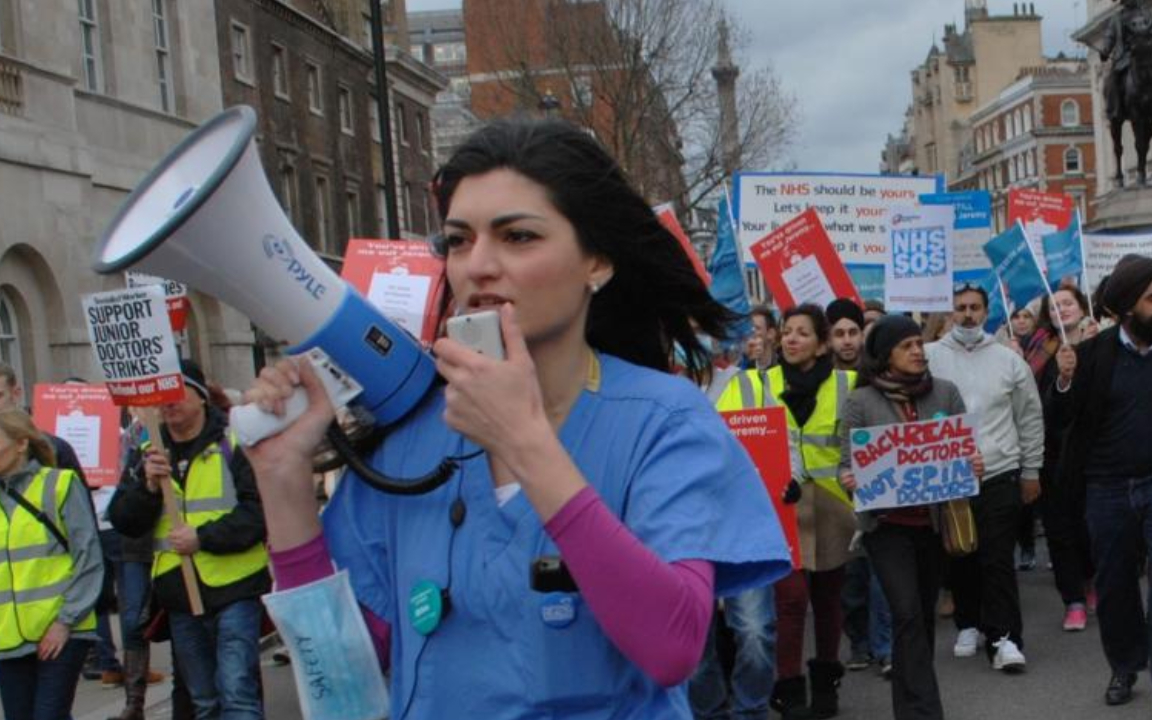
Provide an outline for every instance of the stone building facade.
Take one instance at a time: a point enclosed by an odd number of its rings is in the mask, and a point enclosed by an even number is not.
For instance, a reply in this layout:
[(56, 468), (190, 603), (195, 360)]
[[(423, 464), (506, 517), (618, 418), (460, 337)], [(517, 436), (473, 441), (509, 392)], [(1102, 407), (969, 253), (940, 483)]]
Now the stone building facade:
[(950, 190), (982, 189), (991, 192), (996, 230), (1004, 230), (1006, 220), (1008, 191), (1013, 188), (1030, 189), (1067, 194), (1075, 200), (1085, 225), (1094, 218), (1095, 207), (1089, 201), (1096, 179), (1097, 160), (1093, 140), (1093, 108), (1087, 64), (1083, 61), (1062, 61), (1024, 70), (1018, 80), (1003, 90), (996, 99), (974, 112), (970, 118), (972, 152), (963, 158), (960, 176), (950, 183)]
[[(68, 376), (99, 377), (82, 315), (81, 294), (122, 287), (124, 278), (95, 275), (90, 268), (96, 240), (122, 201), (146, 172), (193, 127), (221, 109), (220, 72), (212, 4), (161, 0), (128, 3), (117, 0), (0, 0), (0, 219), (0, 356), (16, 366), (24, 384), (59, 381)], [(251, 326), (239, 313), (201, 294), (193, 294), (187, 352), (203, 362), (209, 374), (232, 386), (243, 386), (252, 377)]]
[(985, 0), (965, 0), (965, 28), (961, 31), (954, 25), (945, 25), (942, 47), (934, 43), (923, 63), (912, 71), (911, 139), (915, 171), (921, 174), (942, 174), (953, 180), (959, 173), (961, 152), (969, 133), (968, 118), (977, 109), (994, 100), (1003, 89), (1014, 81), (1021, 69), (1044, 64), (1041, 37), (1041, 18), (1030, 3), (1014, 4), (1012, 15), (994, 16), (989, 14)]

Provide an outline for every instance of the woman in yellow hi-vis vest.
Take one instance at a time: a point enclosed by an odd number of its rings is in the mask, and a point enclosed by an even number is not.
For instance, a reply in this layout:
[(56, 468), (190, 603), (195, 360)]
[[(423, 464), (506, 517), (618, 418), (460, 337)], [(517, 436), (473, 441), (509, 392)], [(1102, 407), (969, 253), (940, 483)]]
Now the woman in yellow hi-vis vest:
[(6, 720), (68, 720), (86, 654), (97, 637), (94, 608), (102, 586), (103, 564), (95, 521), (85, 487), (72, 471), (54, 468), (55, 456), (51, 445), (24, 411), (14, 408), (0, 411), (0, 537), (5, 539), (0, 561), (0, 695)]
[[(855, 372), (834, 370), (829, 348), (829, 326), (822, 308), (806, 303), (788, 310), (783, 315), (781, 338), (782, 363), (763, 374), (745, 373), (729, 388), (729, 392), (751, 391), (752, 399), (766, 406), (784, 406), (787, 414), (794, 479), (801, 484), (802, 495), (796, 507), (802, 567), (775, 585), (778, 618), (777, 681), (771, 704), (787, 718), (832, 717), (838, 712), (838, 682), (844, 671), (838, 657), (843, 618), (840, 600), (849, 545), (856, 526), (852, 505), (838, 481), (840, 450), (837, 428), (844, 400), (855, 385)], [(809, 703), (802, 661), (804, 629), (809, 604), (814, 612), (817, 656), (808, 663), (812, 691)]]

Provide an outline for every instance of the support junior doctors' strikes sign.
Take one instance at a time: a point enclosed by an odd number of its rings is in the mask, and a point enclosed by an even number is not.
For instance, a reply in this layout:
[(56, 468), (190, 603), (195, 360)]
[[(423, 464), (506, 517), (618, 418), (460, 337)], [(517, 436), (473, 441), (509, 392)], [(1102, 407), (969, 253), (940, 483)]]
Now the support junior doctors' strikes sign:
[(979, 494), (979, 482), (972, 469), (971, 458), (977, 451), (977, 415), (966, 414), (939, 418), (928, 421), (896, 424), (857, 429), (851, 432), (851, 462), (856, 481), (855, 506), (858, 511), (866, 511), (929, 504)]

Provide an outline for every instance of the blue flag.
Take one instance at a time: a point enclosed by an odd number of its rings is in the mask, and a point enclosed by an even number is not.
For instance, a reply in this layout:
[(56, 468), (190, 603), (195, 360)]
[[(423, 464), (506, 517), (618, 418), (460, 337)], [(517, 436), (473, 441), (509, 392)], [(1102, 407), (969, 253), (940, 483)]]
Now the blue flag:
[(726, 196), (720, 200), (718, 209), (716, 245), (709, 262), (707, 269), (712, 278), (710, 292), (715, 299), (743, 319), (731, 328), (734, 339), (740, 340), (752, 333), (752, 327), (749, 317), (750, 307), (745, 290), (743, 267), (737, 247), (735, 232)]
[(981, 285), (988, 294), (989, 302), (988, 315), (984, 327), (986, 332), (993, 334), (1009, 320), (1009, 314), (1004, 302), (1004, 297), (998, 277), (993, 273), (988, 273)]
[(1015, 307), (1022, 307), (1034, 299), (1047, 293), (1047, 285), (1021, 224), (1017, 222), (1012, 228), (995, 237), (984, 245), (984, 251), (991, 261), (994, 272), (1006, 286), (1009, 299)]
[(1065, 230), (1043, 236), (1042, 240), (1045, 257), (1049, 287), (1055, 290), (1063, 279), (1070, 277), (1079, 279), (1084, 268), (1081, 239), (1079, 214), (1077, 209), (1070, 224)]

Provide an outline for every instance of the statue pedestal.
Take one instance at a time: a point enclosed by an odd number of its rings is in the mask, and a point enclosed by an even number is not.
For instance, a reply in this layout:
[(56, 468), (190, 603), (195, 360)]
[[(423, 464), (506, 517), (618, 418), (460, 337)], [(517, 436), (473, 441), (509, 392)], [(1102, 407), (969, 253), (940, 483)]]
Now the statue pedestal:
[(1095, 217), (1092, 223), (1085, 227), (1085, 231), (1114, 233), (1121, 232), (1152, 232), (1152, 186), (1148, 187), (1127, 187), (1113, 190), (1097, 199)]

